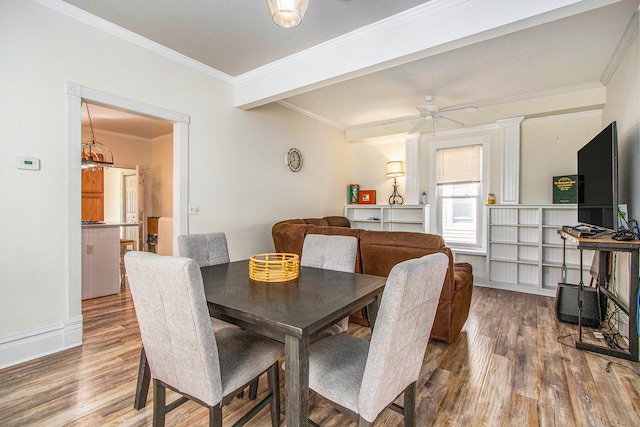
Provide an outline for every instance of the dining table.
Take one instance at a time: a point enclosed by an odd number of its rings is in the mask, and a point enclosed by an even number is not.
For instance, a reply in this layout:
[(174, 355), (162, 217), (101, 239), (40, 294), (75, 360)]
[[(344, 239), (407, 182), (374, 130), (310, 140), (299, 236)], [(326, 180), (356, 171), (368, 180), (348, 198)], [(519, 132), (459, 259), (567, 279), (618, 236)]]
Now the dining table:
[(258, 334), (285, 343), (285, 422), (288, 427), (308, 426), (309, 414), (309, 349), (310, 341), (328, 327), (366, 306), (371, 324), (375, 322), (380, 300), (386, 281), (385, 277), (300, 266), (298, 278), (283, 282), (263, 282), (252, 280), (249, 275), (249, 259), (201, 268), (206, 298), (210, 315)]

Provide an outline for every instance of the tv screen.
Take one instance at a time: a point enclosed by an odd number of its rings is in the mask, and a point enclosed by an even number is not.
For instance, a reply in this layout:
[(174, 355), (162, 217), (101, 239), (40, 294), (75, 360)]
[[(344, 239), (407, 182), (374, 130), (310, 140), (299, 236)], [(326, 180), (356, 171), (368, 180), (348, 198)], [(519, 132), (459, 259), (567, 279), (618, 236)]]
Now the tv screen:
[(579, 223), (599, 228), (616, 231), (618, 227), (617, 214), (618, 205), (617, 158), (617, 133), (616, 122), (614, 121), (578, 151), (578, 219)]

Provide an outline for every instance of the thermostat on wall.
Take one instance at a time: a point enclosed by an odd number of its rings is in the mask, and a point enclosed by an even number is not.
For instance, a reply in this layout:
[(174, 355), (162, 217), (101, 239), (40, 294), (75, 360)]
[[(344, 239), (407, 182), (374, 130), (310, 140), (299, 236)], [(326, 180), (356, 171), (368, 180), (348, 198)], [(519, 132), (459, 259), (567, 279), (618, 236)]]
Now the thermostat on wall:
[(40, 159), (31, 157), (16, 157), (16, 166), (18, 169), (33, 170), (40, 170)]

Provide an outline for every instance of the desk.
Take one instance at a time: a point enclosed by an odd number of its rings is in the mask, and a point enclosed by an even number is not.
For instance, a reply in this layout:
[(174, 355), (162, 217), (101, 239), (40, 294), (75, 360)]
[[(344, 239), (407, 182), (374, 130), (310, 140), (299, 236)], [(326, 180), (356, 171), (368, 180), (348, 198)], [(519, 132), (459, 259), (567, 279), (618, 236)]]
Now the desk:
[(201, 268), (210, 315), (259, 334), (285, 343), (285, 408), (286, 426), (303, 426), (308, 424), (309, 373), (308, 356), (309, 338), (368, 304), (372, 323), (377, 313), (378, 300), (387, 278), (369, 275), (348, 273), (301, 266), (299, 277), (293, 281), (277, 283), (263, 283), (250, 280), (248, 272), (248, 260)]
[[(557, 230), (566, 245), (567, 240), (574, 242), (580, 251), (581, 277), (582, 275), (582, 250), (594, 250), (610, 252), (629, 252), (631, 260), (629, 274), (629, 305), (625, 304), (618, 296), (610, 292), (605, 278), (600, 277), (600, 283), (599, 292), (606, 296), (629, 317), (629, 350), (612, 349), (608, 347), (582, 342), (581, 310), (578, 311), (579, 317), (579, 339), (576, 343), (576, 348), (639, 362), (638, 335), (638, 298), (639, 276), (640, 241), (619, 241), (606, 237), (593, 239), (577, 237), (561, 230)], [(579, 286), (583, 286), (582, 277)], [(600, 268), (600, 275), (604, 274)]]

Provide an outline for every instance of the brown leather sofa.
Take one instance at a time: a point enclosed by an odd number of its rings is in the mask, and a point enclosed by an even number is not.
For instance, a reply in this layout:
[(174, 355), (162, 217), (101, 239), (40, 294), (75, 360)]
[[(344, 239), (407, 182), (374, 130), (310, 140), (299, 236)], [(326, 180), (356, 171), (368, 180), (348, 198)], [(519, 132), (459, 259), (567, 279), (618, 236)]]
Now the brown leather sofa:
[(419, 257), (429, 254), (439, 252), (445, 253), (449, 258), (449, 268), (446, 274), (432, 331), (431, 338), (449, 343), (456, 339), (468, 316), (473, 288), (472, 266), (467, 263), (454, 263), (452, 251), (446, 246), (441, 236), (431, 234), (407, 232), (374, 231), (350, 228), (349, 220), (344, 217), (333, 216), (324, 218), (292, 219), (279, 222), (272, 227), (272, 235), (276, 252), (301, 253), (305, 235), (312, 234), (347, 235), (356, 237), (359, 243), (355, 271), (358, 272), (386, 277), (394, 265), (405, 260)]

